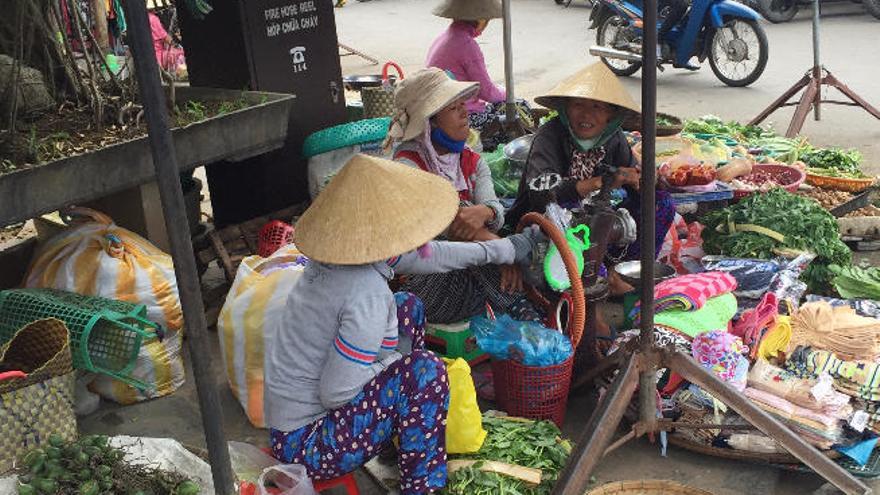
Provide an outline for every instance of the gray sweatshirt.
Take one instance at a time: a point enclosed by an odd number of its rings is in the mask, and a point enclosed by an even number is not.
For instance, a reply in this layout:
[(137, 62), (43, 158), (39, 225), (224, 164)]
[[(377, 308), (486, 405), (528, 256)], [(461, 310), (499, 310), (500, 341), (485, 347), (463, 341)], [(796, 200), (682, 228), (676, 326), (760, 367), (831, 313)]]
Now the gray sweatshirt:
[(431, 242), (431, 256), (424, 258), (414, 251), (385, 261), (365, 265), (343, 266), (311, 262), (293, 288), (287, 300), (283, 327), (274, 329), (273, 347), (265, 350), (265, 376), (264, 395), (268, 426), (281, 431), (295, 430), (324, 416), (328, 410), (341, 406), (356, 396), (366, 383), (408, 351), (401, 343), (398, 331), (396, 303), (387, 283), (395, 273), (420, 274), (439, 273), (487, 264), (511, 264), (515, 256), (513, 244), (506, 239), (477, 243)]

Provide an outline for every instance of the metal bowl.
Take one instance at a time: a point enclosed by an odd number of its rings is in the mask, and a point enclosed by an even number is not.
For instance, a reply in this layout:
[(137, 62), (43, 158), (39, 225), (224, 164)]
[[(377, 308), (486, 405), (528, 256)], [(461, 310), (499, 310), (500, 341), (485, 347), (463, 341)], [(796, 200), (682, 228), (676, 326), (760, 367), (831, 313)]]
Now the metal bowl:
[(529, 134), (515, 139), (506, 144), (503, 149), (504, 156), (510, 161), (522, 166), (524, 166), (529, 154), (530, 149), (535, 136), (534, 134)]
[[(343, 83), (346, 90), (353, 91), (359, 91), (364, 88), (371, 87), (378, 87), (382, 85), (382, 75), (353, 75), (343, 77)], [(397, 76), (389, 76), (389, 81), (393, 84), (397, 81)]]
[[(618, 273), (623, 280), (637, 289), (641, 287), (641, 265), (640, 261), (628, 261), (617, 264), (614, 268), (615, 272)], [(676, 271), (672, 266), (662, 263), (654, 262), (654, 282), (656, 283), (676, 276)]]

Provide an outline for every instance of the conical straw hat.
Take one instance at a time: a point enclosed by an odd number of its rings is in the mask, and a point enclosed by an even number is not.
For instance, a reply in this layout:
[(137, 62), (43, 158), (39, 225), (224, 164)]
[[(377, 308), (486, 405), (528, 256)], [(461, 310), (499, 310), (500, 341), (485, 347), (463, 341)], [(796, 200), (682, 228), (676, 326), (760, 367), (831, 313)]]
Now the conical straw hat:
[(566, 100), (570, 98), (585, 98), (605, 102), (637, 114), (640, 114), (640, 107), (632, 98), (614, 74), (601, 61), (590, 65), (565, 79), (546, 94), (535, 98), (536, 103), (548, 108), (554, 109), (558, 111), (562, 109)]
[(503, 13), (501, 0), (443, 0), (438, 6), (433, 9), (433, 14), (440, 17), (470, 21), (488, 20), (502, 17)]
[(459, 196), (447, 179), (395, 162), (359, 154), (353, 157), (331, 181), (297, 222), (294, 234), (295, 246), (310, 259), (325, 263), (345, 265), (366, 264), (386, 259), (416, 249), (441, 233), (453, 220), (458, 210)]

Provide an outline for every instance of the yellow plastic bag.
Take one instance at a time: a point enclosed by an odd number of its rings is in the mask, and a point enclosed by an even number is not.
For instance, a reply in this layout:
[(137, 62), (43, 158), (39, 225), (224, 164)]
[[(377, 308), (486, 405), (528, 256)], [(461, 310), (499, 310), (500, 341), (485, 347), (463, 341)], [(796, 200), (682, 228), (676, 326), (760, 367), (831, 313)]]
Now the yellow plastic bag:
[(218, 319), (217, 328), (225, 370), (230, 388), (253, 425), (260, 428), (265, 427), (264, 400), (264, 349), (271, 347), (275, 328), (283, 323), (287, 298), (296, 280), (301, 276), (304, 267), (297, 263), (300, 254), (291, 244), (280, 249), (270, 257), (251, 256), (243, 259)]
[(469, 365), (463, 358), (452, 360), (444, 358), (446, 364), (449, 381), (450, 395), (449, 407), (446, 430), (446, 449), (449, 454), (460, 454), (476, 452), (481, 448), (487, 434), (482, 425), (482, 416), (478, 405), (476, 392)]
[(24, 286), (34, 288), (51, 288), (145, 305), (148, 319), (161, 325), (166, 331), (164, 340), (153, 339), (142, 344), (131, 376), (151, 386), (143, 392), (108, 376), (99, 376), (89, 385), (89, 389), (107, 399), (126, 405), (170, 394), (179, 388), (186, 380), (181, 353), (181, 335), (183, 320), (174, 270), (171, 257), (140, 236), (116, 225), (105, 214), (86, 208), (74, 208), (70, 212), (75, 221), (65, 230), (48, 240), (37, 252), (26, 276)]

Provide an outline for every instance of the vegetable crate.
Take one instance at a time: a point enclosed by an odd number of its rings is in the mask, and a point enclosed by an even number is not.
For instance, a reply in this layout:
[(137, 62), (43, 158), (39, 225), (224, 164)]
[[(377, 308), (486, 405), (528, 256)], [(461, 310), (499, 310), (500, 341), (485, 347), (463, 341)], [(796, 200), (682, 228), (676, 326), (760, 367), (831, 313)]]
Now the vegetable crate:
[(445, 325), (427, 323), (426, 328), (426, 342), (433, 347), (443, 349), (443, 356), (451, 359), (462, 358), (472, 367), (488, 359), (488, 355), (480, 349), (473, 334), (470, 329), (468, 321)]
[(496, 403), (510, 415), (532, 419), (543, 419), (553, 421), (560, 429), (564, 421), (572, 374), (574, 354), (561, 364), (549, 366), (528, 366), (511, 359), (492, 361), (492, 368)]
[(142, 390), (147, 389), (147, 385), (130, 377), (143, 341), (164, 336), (160, 326), (146, 318), (146, 306), (51, 289), (15, 289), (0, 292), (0, 344), (11, 338), (17, 330), (34, 321), (49, 318), (56, 318), (64, 322), (69, 330), (74, 367), (108, 375)]

